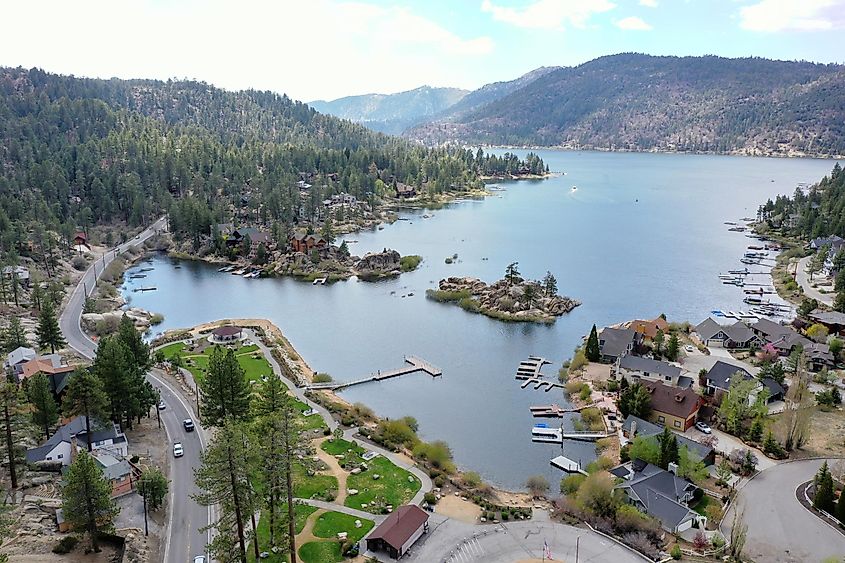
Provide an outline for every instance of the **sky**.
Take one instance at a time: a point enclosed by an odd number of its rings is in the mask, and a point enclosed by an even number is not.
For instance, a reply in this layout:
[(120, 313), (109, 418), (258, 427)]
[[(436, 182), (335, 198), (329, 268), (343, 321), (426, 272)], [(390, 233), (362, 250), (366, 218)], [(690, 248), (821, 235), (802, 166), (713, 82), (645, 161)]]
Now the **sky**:
[(2, 10), (4, 24), (0, 39), (0, 66), (39, 67), (51, 72), (103, 78), (184, 78), (200, 80), (231, 90), (250, 88), (276, 91), (304, 101), (375, 92), (392, 93), (427, 85), (473, 89), (490, 82), (509, 80), (540, 66), (574, 66), (604, 55), (627, 52), (682, 56), (711, 54), (729, 57), (749, 56), (828, 63), (845, 63), (845, 0), (237, 0), (4, 0)]

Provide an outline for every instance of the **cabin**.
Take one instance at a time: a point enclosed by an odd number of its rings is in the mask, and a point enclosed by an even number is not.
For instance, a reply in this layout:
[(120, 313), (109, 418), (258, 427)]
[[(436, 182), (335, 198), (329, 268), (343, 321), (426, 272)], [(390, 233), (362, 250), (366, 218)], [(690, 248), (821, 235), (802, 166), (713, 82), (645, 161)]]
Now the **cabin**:
[(837, 311), (824, 311), (817, 309), (809, 313), (808, 317), (812, 322), (824, 325), (828, 329), (830, 334), (845, 334), (845, 314)]
[(601, 360), (606, 363), (616, 362), (620, 358), (633, 352), (636, 347), (640, 344), (641, 338), (640, 334), (630, 329), (625, 329), (606, 327), (598, 334)]
[(217, 344), (226, 344), (239, 341), (243, 338), (243, 328), (236, 326), (222, 326), (212, 330), (210, 341)]
[(669, 363), (648, 358), (630, 355), (626, 355), (616, 361), (616, 376), (626, 379), (632, 383), (642, 380), (659, 381), (669, 385), (686, 388), (692, 386), (694, 380), (690, 377), (681, 375), (681, 368)]
[(52, 392), (56, 399), (60, 402), (69, 383), (75, 369), (73, 366), (68, 366), (60, 354), (49, 354), (42, 356), (38, 356), (26, 362), (20, 364), (20, 370), (17, 375), (18, 383), (24, 383), (32, 377), (40, 373), (46, 376)]
[(753, 380), (757, 382), (755, 389), (748, 397), (749, 404), (753, 404), (762, 390), (766, 389), (768, 393), (767, 403), (784, 400), (785, 389), (776, 381), (770, 378), (759, 380), (755, 379), (745, 368), (719, 360), (710, 369), (704, 377), (705, 381), (704, 386), (708, 394), (713, 395), (718, 392), (727, 393), (732, 382), (737, 378), (745, 380)]
[(90, 443), (94, 452), (108, 453), (119, 459), (125, 458), (128, 454), (128, 443), (125, 436), (116, 424), (109, 422), (91, 421), (91, 436), (87, 434), (87, 420), (85, 416), (77, 416), (65, 425), (61, 426), (53, 436), (42, 445), (26, 450), (26, 459), (28, 463), (35, 463), (41, 461), (60, 461), (65, 466), (70, 465), (75, 451), (86, 449)]
[(669, 386), (657, 381), (644, 381), (640, 383), (647, 389), (651, 397), (651, 412), (649, 416), (650, 421), (666, 426), (673, 430), (684, 432), (694, 425), (702, 401), (698, 394), (690, 388), (685, 389)]
[(5, 361), (4, 365), (7, 371), (11, 372), (12, 375), (17, 376), (22, 372), (23, 364), (37, 357), (37, 353), (34, 349), (26, 347), (19, 347), (9, 352)]
[(2, 269), (2, 276), (7, 280), (15, 280), (20, 286), (29, 288), (30, 284), (30, 272), (26, 267), (20, 266), (7, 266)]
[(417, 505), (405, 505), (399, 507), (392, 513), (367, 536), (366, 541), (367, 551), (385, 551), (392, 559), (398, 559), (405, 555), (417, 540), (424, 534), (428, 532), (428, 523), (429, 515)]
[(720, 325), (711, 318), (708, 318), (694, 328), (694, 333), (700, 342), (706, 346), (719, 347), (723, 347), (729, 349), (747, 349), (760, 346), (765, 343), (762, 338), (746, 325), (742, 322), (738, 321), (730, 325)]
[(414, 186), (398, 182), (394, 186), (395, 192), (397, 198), (411, 198), (416, 196), (417, 194), (416, 188)]
[(81, 231), (74, 233), (73, 240), (73, 249), (79, 252), (85, 252), (90, 251), (90, 247), (87, 234)]
[(669, 324), (664, 317), (658, 317), (652, 320), (635, 320), (630, 322), (627, 327), (628, 328), (642, 335), (643, 341), (652, 341), (658, 333), (668, 334), (669, 330)]
[(226, 239), (227, 246), (234, 247), (241, 245), (245, 239), (249, 238), (250, 244), (250, 252), (254, 253), (261, 244), (268, 246), (271, 241), (270, 236), (266, 233), (258, 229), (251, 227), (243, 227), (233, 231)]
[(308, 234), (304, 231), (300, 231), (292, 234), (289, 240), (290, 246), (293, 252), (309, 253), (312, 249), (321, 250), (327, 248), (328, 242), (321, 236), (313, 234)]
[(93, 453), (93, 457), (102, 471), (103, 475), (112, 487), (111, 498), (116, 498), (133, 492), (133, 485), (135, 480), (141, 476), (133, 473), (133, 468), (127, 460), (116, 456), (104, 450), (98, 450)]

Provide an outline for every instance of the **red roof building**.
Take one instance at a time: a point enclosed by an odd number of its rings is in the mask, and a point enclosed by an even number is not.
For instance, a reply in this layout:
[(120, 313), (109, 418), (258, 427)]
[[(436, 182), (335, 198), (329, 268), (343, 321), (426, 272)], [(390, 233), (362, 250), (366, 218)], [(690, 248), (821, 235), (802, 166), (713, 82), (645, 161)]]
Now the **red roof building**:
[(428, 531), (428, 514), (417, 505), (406, 505), (399, 507), (384, 520), (366, 539), (368, 551), (386, 551), (392, 559), (398, 559), (403, 556), (420, 537)]

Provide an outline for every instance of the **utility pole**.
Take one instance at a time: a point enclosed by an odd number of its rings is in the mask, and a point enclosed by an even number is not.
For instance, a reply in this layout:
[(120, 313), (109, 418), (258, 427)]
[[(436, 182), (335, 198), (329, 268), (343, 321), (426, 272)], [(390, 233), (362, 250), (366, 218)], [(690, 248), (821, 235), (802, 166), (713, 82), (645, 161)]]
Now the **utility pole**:
[(156, 410), (158, 427), (160, 430), (161, 428), (160, 408), (159, 407), (162, 399), (161, 398), (161, 394), (160, 389), (156, 388), (156, 393), (157, 401), (155, 406)]
[(143, 484), (145, 483), (142, 479), (141, 484), (142, 493), (141, 493), (143, 500), (144, 519), (145, 529), (145, 536), (148, 536), (148, 520), (147, 507), (146, 486)]
[(579, 547), (580, 535), (578, 536), (576, 536), (576, 558), (575, 563), (578, 563), (579, 557)]

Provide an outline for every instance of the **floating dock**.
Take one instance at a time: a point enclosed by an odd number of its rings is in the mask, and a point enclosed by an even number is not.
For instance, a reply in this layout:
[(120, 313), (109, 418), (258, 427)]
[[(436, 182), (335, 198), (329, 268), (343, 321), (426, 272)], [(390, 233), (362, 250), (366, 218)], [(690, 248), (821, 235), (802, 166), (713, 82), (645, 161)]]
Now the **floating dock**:
[(536, 426), (532, 428), (532, 441), (546, 443), (561, 443), (565, 440), (594, 441), (615, 435), (613, 432), (599, 431), (586, 431), (564, 430), (561, 428), (551, 428)]
[(347, 382), (332, 382), (311, 384), (306, 387), (309, 390), (337, 390), (374, 381), (380, 381), (401, 376), (419, 371), (423, 371), (433, 377), (438, 377), (442, 375), (442, 370), (423, 360), (415, 356), (405, 356), (404, 361), (410, 365), (405, 367), (387, 371), (381, 371), (363, 378)]
[(584, 475), (589, 475), (586, 471), (582, 469), (580, 463), (570, 459), (562, 455), (560, 455), (550, 460), (551, 465), (568, 473), (576, 473)]
[(527, 379), (538, 379), (545, 376), (541, 372), (542, 367), (552, 363), (544, 358), (533, 356), (529, 356), (528, 360), (520, 362), (516, 372), (516, 379), (520, 380)]

